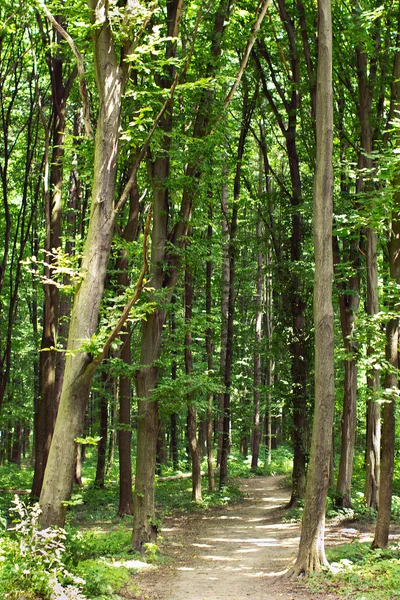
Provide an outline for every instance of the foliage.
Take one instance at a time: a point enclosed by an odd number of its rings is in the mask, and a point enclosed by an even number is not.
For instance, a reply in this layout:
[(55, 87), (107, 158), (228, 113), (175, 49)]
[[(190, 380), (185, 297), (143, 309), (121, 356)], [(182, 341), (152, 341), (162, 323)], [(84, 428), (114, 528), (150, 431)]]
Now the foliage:
[(39, 596), (45, 600), (62, 597), (73, 600), (84, 600), (85, 596), (82, 592), (84, 581), (67, 570), (65, 563), (65, 547), (66, 533), (63, 529), (50, 528), (43, 530), (38, 530), (38, 520), (40, 512), (38, 505), (28, 507), (16, 495), (11, 510), (15, 515), (14, 521), (15, 525), (11, 533), (3, 532), (0, 554), (0, 590), (2, 597), (17, 600), (21, 595), (28, 598)]
[(103, 559), (96, 560), (90, 559), (77, 564), (76, 573), (85, 580), (85, 594), (92, 600), (104, 600), (120, 598), (117, 594), (129, 581), (129, 571), (125, 567), (117, 566)]
[(400, 547), (396, 545), (386, 550), (370, 550), (370, 544), (355, 542), (353, 543), (334, 547), (328, 550), (327, 557), (331, 564), (331, 570), (326, 570), (322, 573), (309, 579), (308, 586), (313, 593), (321, 591), (325, 594), (331, 593), (356, 600), (364, 600), (396, 598), (400, 597)]

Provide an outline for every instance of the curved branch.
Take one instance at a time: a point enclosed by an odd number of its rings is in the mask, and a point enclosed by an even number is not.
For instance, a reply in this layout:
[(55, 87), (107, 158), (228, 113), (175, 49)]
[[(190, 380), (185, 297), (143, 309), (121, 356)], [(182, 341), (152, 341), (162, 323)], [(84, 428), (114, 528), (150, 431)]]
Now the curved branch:
[(46, 17), (69, 45), (76, 59), (78, 72), (80, 79), (80, 93), (83, 104), (83, 115), (86, 134), (89, 138), (93, 138), (93, 132), (90, 120), (90, 111), (86, 80), (85, 75), (84, 62), (83, 57), (72, 38), (55, 18), (43, 2), (42, 0), (38, 0), (38, 5)]

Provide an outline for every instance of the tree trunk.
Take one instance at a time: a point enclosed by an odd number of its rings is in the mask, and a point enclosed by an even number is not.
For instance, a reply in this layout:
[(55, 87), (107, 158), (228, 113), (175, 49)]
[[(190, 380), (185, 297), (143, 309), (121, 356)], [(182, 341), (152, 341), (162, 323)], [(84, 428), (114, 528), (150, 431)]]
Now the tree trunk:
[[(154, 210), (152, 238), (152, 286), (156, 291), (167, 290), (161, 304), (148, 317), (143, 327), (140, 367), (137, 377), (137, 390), (140, 400), (138, 404), (138, 427), (136, 477), (134, 501), (134, 523), (132, 544), (139, 551), (143, 551), (143, 544), (155, 541), (157, 529), (154, 523), (154, 474), (158, 428), (158, 402), (146, 400), (150, 397), (158, 382), (158, 367), (154, 364), (160, 357), (162, 329), (165, 319), (163, 303), (169, 302), (178, 278), (180, 259), (180, 247), (188, 229), (198, 179), (200, 175), (197, 161), (186, 166), (185, 175), (191, 183), (189, 188), (184, 189), (182, 197), (180, 216), (169, 236), (168, 231), (169, 203), (168, 179), (170, 175), (169, 153), (172, 112), (172, 104), (170, 104), (159, 126), (165, 133), (163, 144), (163, 151), (150, 165), (153, 188)], [(229, 7), (229, 0), (221, 0), (215, 18), (215, 28), (213, 32), (212, 55), (212, 62), (209, 66), (208, 75), (214, 73), (215, 65), (220, 53), (220, 47), (226, 14)], [(203, 138), (208, 132), (212, 91), (206, 90), (203, 95), (193, 128), (193, 138)], [(182, 0), (173, 0), (167, 3), (169, 33), (176, 38), (183, 6)], [(175, 51), (172, 44), (168, 58), (172, 57)]]
[(293, 571), (295, 575), (317, 571), (323, 564), (327, 564), (324, 549), (325, 508), (328, 485), (334, 411), (334, 318), (332, 302), (332, 288), (333, 270), (332, 247), (333, 181), (332, 155), (333, 143), (332, 55), (331, 0), (320, 0), (318, 10), (318, 31), (319, 37), (318, 52), (317, 97), (317, 159), (314, 186), (314, 237), (315, 259), (314, 294), (315, 351), (315, 408), (310, 461), (302, 525), (302, 530), (298, 555)]
[[(351, 508), (351, 488), (356, 428), (357, 374), (357, 364), (356, 359), (357, 347), (354, 338), (354, 326), (360, 300), (359, 241), (355, 240), (347, 244), (344, 240), (343, 247), (343, 261), (351, 264), (351, 274), (346, 283), (338, 281), (341, 328), (346, 357), (344, 361), (344, 389), (342, 423), (341, 451), (336, 491), (336, 506)], [(340, 256), (338, 240), (334, 236), (333, 240), (335, 268), (340, 262)]]
[[(383, 410), (382, 442), (381, 480), (379, 492), (379, 506), (374, 538), (372, 544), (372, 548), (378, 548), (385, 549), (388, 544), (391, 513), (393, 479), (394, 465), (395, 437), (395, 400), (398, 395), (398, 364), (398, 334), (399, 318), (389, 320), (386, 329), (386, 359), (393, 368), (393, 372), (388, 374), (386, 380), (386, 390), (389, 390), (389, 396), (386, 400)], [(400, 275), (400, 270), (398, 266), (398, 274)], [(396, 280), (400, 283), (400, 277)], [(400, 233), (400, 226), (397, 231)]]
[[(356, 57), (359, 95), (360, 99), (359, 106), (359, 116), (361, 131), (361, 152), (359, 161), (362, 174), (360, 178), (360, 188), (365, 192), (371, 192), (374, 188), (372, 181), (372, 170), (374, 165), (372, 157), (373, 143), (371, 116), (373, 97), (373, 84), (368, 75), (368, 55), (359, 45), (356, 49)], [(367, 404), (366, 471), (365, 494), (367, 505), (376, 508), (378, 507), (380, 468), (380, 406), (376, 401), (380, 383), (379, 373), (374, 369), (367, 374), (367, 384), (369, 392)], [(367, 296), (366, 309), (369, 316), (373, 318), (379, 311), (378, 283), (377, 244), (377, 234), (372, 228), (368, 227), (366, 233)], [(373, 345), (370, 340), (367, 352), (370, 357), (374, 354)]]
[[(391, 368), (386, 377), (386, 389), (388, 393), (383, 410), (381, 478), (379, 493), (379, 508), (374, 539), (372, 544), (373, 548), (386, 548), (388, 542), (391, 511), (393, 477), (394, 467), (395, 437), (395, 402), (398, 395), (399, 367), (399, 356), (398, 352), (399, 336), (399, 317), (392, 317), (389, 321), (386, 328), (386, 359)], [(400, 177), (397, 173), (394, 180), (394, 193), (389, 248), (390, 278), (400, 285), (400, 195), (399, 191)], [(399, 111), (400, 103), (400, 52), (396, 52), (394, 68), (393, 102), (395, 110)], [(394, 313), (398, 313), (399, 305), (392, 296), (390, 308)]]
[[(259, 452), (261, 437), (260, 410), (260, 401), (261, 395), (260, 391), (261, 377), (261, 350), (262, 326), (263, 279), (263, 258), (261, 250), (257, 250), (257, 279), (256, 302), (255, 333), (254, 368), (254, 377), (253, 375), (254, 391), (253, 397), (254, 405), (252, 443), (252, 456), (251, 469), (256, 470), (258, 466)], [(257, 223), (256, 231), (257, 241), (259, 245), (261, 243), (262, 231), (261, 219), (259, 219)]]
[(99, 430), (100, 440), (97, 447), (97, 464), (95, 480), (95, 485), (103, 489), (104, 487), (106, 460), (107, 439), (108, 435), (108, 407), (109, 403), (108, 392), (106, 384), (107, 378), (107, 373), (103, 370), (102, 377), (102, 386), (100, 396), (100, 414), (99, 418), (100, 424)]
[[(222, 238), (222, 254), (221, 277), (221, 330), (220, 353), (220, 372), (221, 382), (224, 382), (225, 376), (227, 345), (227, 333), (228, 315), (229, 293), (229, 220), (229, 188), (227, 167), (224, 164), (223, 171), (223, 176), (224, 180), (221, 193), (221, 198), (222, 220), (221, 226)], [(218, 440), (217, 467), (220, 467), (223, 433), (223, 422), (224, 394), (220, 393), (219, 404), (220, 414), (218, 418)]]
[[(44, 284), (43, 331), (39, 364), (39, 377), (40, 393), (36, 415), (37, 421), (36, 427), (37, 437), (35, 448), (35, 468), (32, 489), (32, 497), (39, 498), (43, 482), (44, 474), (58, 410), (57, 378), (63, 375), (56, 373), (58, 327), (60, 304), (59, 288), (52, 284)], [(54, 255), (55, 250), (61, 247), (62, 217), (62, 192), (65, 126), (66, 120), (66, 104), (71, 88), (72, 79), (65, 88), (63, 80), (64, 61), (60, 53), (47, 59), (51, 78), (52, 97), (53, 105), (52, 150), (50, 169), (49, 188), (45, 190), (46, 238), (45, 246), (46, 258), (45, 277), (51, 280), (57, 259)], [(59, 33), (55, 32), (57, 44), (62, 40)], [(58, 16), (57, 20), (61, 23), (62, 19)]]
[(91, 339), (97, 328), (100, 303), (102, 298), (114, 227), (114, 195), (118, 150), (121, 101), (126, 76), (116, 55), (110, 24), (105, 14), (99, 9), (97, 0), (88, 0), (96, 26), (94, 30), (94, 55), (97, 87), (99, 95), (99, 108), (95, 144), (94, 175), (90, 221), (82, 258), (81, 273), (82, 278), (76, 289), (73, 303), (68, 340), (68, 353), (58, 414), (44, 478), (40, 501), (41, 510), (40, 527), (45, 528), (51, 525), (64, 526), (66, 508), (63, 503), (71, 495), (75, 457), (75, 440), (81, 433), (94, 370), (92, 366), (93, 358), (90, 352), (84, 349), (83, 342)]
[[(207, 252), (208, 256), (206, 264), (206, 312), (207, 326), (205, 334), (205, 342), (206, 348), (208, 373), (211, 374), (213, 370), (213, 334), (211, 325), (212, 309), (212, 262), (211, 258), (212, 252), (212, 224), (213, 214), (212, 199), (210, 198), (208, 218), (209, 222), (207, 229), (207, 237), (208, 247)], [(209, 394), (208, 397), (206, 442), (207, 446), (207, 463), (208, 485), (208, 491), (213, 492), (215, 488), (213, 461), (213, 394)]]
[[(119, 382), (119, 433), (118, 437), (119, 453), (119, 502), (118, 515), (133, 514), (132, 473), (131, 448), (131, 440), (132, 436), (131, 425), (131, 382), (130, 377), (122, 375)], [(139, 193), (136, 180), (130, 192), (130, 200), (128, 220), (123, 231), (122, 238), (127, 242), (131, 242), (137, 238), (139, 211)], [(117, 274), (117, 282), (119, 293), (123, 294), (129, 285), (128, 264), (128, 252), (125, 248), (120, 250), (116, 263)], [(131, 365), (131, 338), (130, 325), (126, 324), (120, 336), (122, 343), (120, 356), (125, 365)]]
[[(193, 393), (188, 398), (188, 416), (187, 420), (188, 428), (188, 437), (192, 469), (192, 501), (200, 503), (202, 501), (201, 478), (201, 458), (200, 447), (196, 436), (197, 422), (197, 412), (195, 407)], [(192, 349), (191, 351), (192, 340), (191, 325), (193, 305), (193, 277), (188, 264), (186, 264), (185, 275), (185, 323), (186, 333), (184, 343), (185, 369), (186, 375), (190, 375), (193, 371)]]

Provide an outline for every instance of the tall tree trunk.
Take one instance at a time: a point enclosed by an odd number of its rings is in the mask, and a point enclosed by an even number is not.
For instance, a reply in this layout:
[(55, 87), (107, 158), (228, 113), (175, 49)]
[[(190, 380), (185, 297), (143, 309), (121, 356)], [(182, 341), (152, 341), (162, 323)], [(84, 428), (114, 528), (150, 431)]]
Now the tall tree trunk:
[[(229, 215), (229, 188), (227, 167), (224, 163), (223, 172), (223, 176), (224, 180), (222, 185), (221, 198), (222, 220), (221, 224), (222, 240), (222, 254), (221, 277), (221, 327), (220, 350), (220, 372), (221, 382), (224, 382), (225, 376), (227, 345), (228, 312), (229, 296)], [(219, 399), (218, 437), (217, 467), (220, 467), (223, 433), (223, 420), (224, 398), (224, 393), (221, 393)]]
[[(386, 326), (386, 360), (391, 368), (386, 377), (386, 387), (388, 394), (383, 410), (381, 479), (379, 493), (379, 507), (374, 539), (372, 544), (372, 548), (387, 548), (391, 515), (392, 492), (394, 465), (395, 439), (395, 402), (398, 395), (399, 369), (399, 356), (398, 352), (399, 336), (399, 318), (392, 316)], [(400, 175), (396, 174), (394, 181), (394, 191), (389, 247), (390, 278), (400, 285), (400, 194), (399, 190), (400, 182)], [(400, 52), (396, 52), (394, 68), (393, 103), (396, 111), (400, 109)], [(390, 307), (393, 312), (398, 313), (399, 305), (393, 298)], [(397, 139), (397, 145), (400, 145)]]
[[(261, 395), (260, 391), (261, 377), (261, 352), (262, 322), (263, 282), (263, 256), (260, 248), (258, 248), (257, 255), (257, 279), (256, 302), (255, 333), (254, 368), (254, 374), (253, 378), (254, 388), (254, 408), (253, 421), (252, 444), (252, 455), (251, 470), (257, 469), (259, 456), (259, 451), (261, 436), (260, 411), (260, 399)], [(259, 218), (256, 228), (256, 235), (258, 244), (261, 244), (262, 232), (261, 220)]]
[(45, 528), (51, 525), (64, 525), (66, 508), (63, 503), (71, 494), (75, 456), (75, 440), (81, 433), (94, 370), (92, 355), (82, 348), (82, 340), (90, 340), (97, 328), (100, 303), (103, 295), (105, 278), (111, 246), (115, 219), (114, 198), (119, 136), (121, 101), (126, 75), (125, 67), (120, 67), (120, 60), (117, 56), (110, 24), (105, 10), (101, 10), (97, 0), (89, 0), (89, 7), (96, 26), (93, 30), (96, 80), (99, 97), (99, 110), (95, 143), (94, 176), (90, 219), (87, 238), (84, 246), (81, 269), (82, 278), (74, 296), (68, 339), (68, 353), (58, 414), (46, 468), (40, 500), (41, 509), (40, 526)]
[[(366, 470), (365, 495), (368, 506), (378, 508), (380, 469), (380, 404), (376, 401), (380, 383), (379, 371), (372, 369), (367, 375), (368, 398), (367, 405)], [(361, 174), (361, 187), (364, 192), (373, 191), (372, 172), (374, 165), (372, 157), (373, 139), (371, 117), (373, 94), (372, 70), (368, 77), (368, 54), (361, 48), (357, 47), (356, 54), (359, 94), (360, 98), (359, 107), (359, 117), (361, 129), (361, 141), (360, 168), (362, 173), (366, 172), (366, 182)], [(366, 311), (372, 319), (379, 311), (378, 283), (377, 244), (377, 233), (369, 226), (366, 232), (367, 293)], [(374, 355), (371, 339), (367, 352), (369, 356)]]
[(236, 235), (239, 203), (241, 187), (241, 168), (247, 134), (248, 133), (256, 99), (256, 92), (250, 102), (248, 101), (247, 88), (245, 90), (245, 97), (243, 102), (242, 121), (237, 150), (231, 221), (229, 227), (229, 241), (228, 250), (229, 272), (229, 285), (226, 350), (224, 373), (224, 378), (223, 427), (220, 468), (220, 478), (219, 483), (220, 487), (226, 485), (228, 474), (228, 458), (230, 447), (230, 429), (231, 417), (230, 394), (233, 360), (233, 345), (234, 323), (235, 297), (235, 269), (236, 247)]
[[(212, 262), (211, 258), (212, 252), (212, 224), (213, 214), (212, 199), (210, 198), (208, 218), (209, 221), (207, 229), (208, 255), (206, 265), (206, 312), (207, 326), (205, 334), (205, 340), (206, 348), (208, 373), (211, 374), (213, 369), (213, 334), (211, 325), (212, 307)], [(208, 491), (213, 492), (215, 488), (213, 462), (213, 394), (208, 393), (207, 422), (207, 457)]]
[[(37, 422), (36, 427), (37, 437), (35, 447), (35, 469), (32, 487), (32, 497), (39, 498), (43, 482), (44, 474), (58, 410), (57, 377), (63, 375), (56, 373), (57, 348), (60, 297), (58, 285), (44, 284), (43, 331), (39, 364), (39, 376), (40, 394), (36, 416)], [(46, 257), (45, 278), (52, 280), (57, 258), (53, 255), (55, 250), (61, 247), (62, 215), (62, 193), (64, 146), (66, 115), (66, 104), (73, 80), (63, 84), (64, 59), (59, 55), (48, 57), (48, 62), (51, 80), (53, 108), (52, 131), (52, 153), (50, 169), (49, 187), (45, 191), (46, 237), (45, 247)], [(62, 40), (59, 33), (55, 32), (57, 44)], [(61, 16), (57, 20), (62, 23)]]
[[(119, 502), (118, 515), (133, 514), (132, 474), (131, 453), (131, 440), (132, 436), (131, 425), (131, 384), (130, 377), (121, 375), (119, 385), (119, 432), (118, 436), (119, 454)], [(130, 193), (129, 216), (121, 237), (127, 242), (131, 242), (137, 238), (139, 211), (139, 193), (136, 180)], [(119, 291), (122, 295), (129, 285), (128, 262), (128, 252), (125, 248), (120, 250), (116, 263), (117, 273), (117, 283)], [(131, 336), (130, 327), (127, 323), (120, 337), (122, 343), (120, 359), (128, 366), (131, 362)]]
[[(179, 459), (178, 436), (178, 417), (177, 413), (170, 414), (170, 453), (174, 471), (177, 471), (179, 467)], [(170, 327), (170, 335), (173, 342), (175, 341), (176, 323), (175, 312), (175, 308), (174, 306), (171, 312)], [(171, 363), (171, 378), (174, 382), (177, 377), (177, 371), (176, 350), (172, 352), (174, 358)], [(171, 304), (175, 305), (176, 297), (174, 294), (171, 299)]]
[[(139, 400), (138, 407), (138, 424), (136, 478), (134, 500), (134, 525), (132, 539), (133, 546), (139, 551), (143, 551), (143, 544), (154, 541), (158, 530), (154, 524), (154, 475), (158, 429), (158, 409), (157, 402), (142, 399), (150, 397), (158, 382), (158, 368), (155, 363), (159, 358), (161, 349), (162, 329), (165, 319), (164, 307), (162, 303), (148, 317), (143, 326), (140, 366), (136, 383)], [(188, 164), (185, 169), (185, 175), (191, 183), (190, 188), (185, 188), (182, 197), (180, 217), (168, 237), (168, 222), (169, 210), (167, 181), (170, 173), (168, 152), (170, 141), (172, 106), (170, 104), (160, 125), (165, 134), (163, 145), (163, 153), (150, 165), (153, 187), (154, 213), (152, 239), (152, 286), (156, 291), (166, 289), (166, 294), (162, 302), (169, 302), (177, 280), (180, 263), (179, 254), (179, 247), (188, 230), (197, 183), (200, 175), (198, 163)], [(216, 12), (211, 52), (212, 60), (207, 71), (207, 75), (213, 75), (221, 49), (221, 40), (230, 0), (221, 0)], [(208, 132), (212, 91), (206, 90), (203, 94), (193, 128), (193, 138), (203, 138)], [(182, 0), (173, 0), (167, 3), (169, 33), (176, 37), (183, 5)], [(169, 59), (174, 55), (174, 46), (171, 45)], [(178, 247), (177, 253), (170, 249)]]
[(317, 85), (317, 160), (314, 184), (314, 237), (315, 259), (314, 294), (315, 351), (315, 408), (310, 461), (302, 525), (302, 530), (297, 560), (293, 570), (295, 575), (317, 571), (322, 565), (327, 563), (324, 550), (324, 531), (326, 498), (329, 480), (329, 471), (334, 411), (334, 318), (332, 302), (332, 289), (333, 269), (332, 246), (333, 182), (332, 154), (333, 146), (332, 47), (331, 0), (320, 0), (318, 10), (318, 62)]
[[(188, 398), (188, 436), (192, 469), (192, 501), (197, 502), (202, 502), (201, 477), (201, 456), (200, 447), (196, 436), (197, 422), (197, 412), (194, 402), (193, 393)], [(193, 363), (191, 346), (192, 342), (191, 324), (193, 308), (193, 277), (191, 272), (191, 268), (186, 262), (185, 275), (185, 325), (186, 331), (184, 343), (185, 369), (186, 375), (190, 375), (193, 371)]]
[[(346, 283), (340, 281), (338, 284), (339, 290), (340, 317), (343, 340), (346, 356), (344, 362), (344, 389), (342, 425), (341, 450), (336, 492), (336, 505), (342, 507), (351, 507), (351, 488), (356, 430), (357, 371), (356, 353), (357, 349), (354, 339), (354, 326), (360, 299), (359, 245), (358, 240), (350, 242), (346, 253), (344, 241), (343, 260), (351, 264), (352, 272)], [(335, 268), (340, 262), (338, 241), (336, 237), (333, 239)]]

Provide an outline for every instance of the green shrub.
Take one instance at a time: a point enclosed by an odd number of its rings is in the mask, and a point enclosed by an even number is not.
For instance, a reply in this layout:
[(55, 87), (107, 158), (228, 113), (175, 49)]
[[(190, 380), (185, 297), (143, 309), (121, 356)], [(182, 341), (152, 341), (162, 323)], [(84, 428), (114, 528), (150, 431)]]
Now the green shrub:
[(80, 577), (84, 578), (85, 584), (84, 589), (86, 596), (92, 600), (110, 600), (117, 597), (117, 593), (129, 582), (129, 571), (124, 567), (115, 566), (111, 563), (106, 562), (105, 559), (93, 559), (84, 561), (78, 564), (76, 571)]
[(38, 530), (38, 518), (41, 510), (38, 505), (26, 506), (16, 495), (12, 507), (14, 527), (11, 531), (4, 531), (0, 547), (0, 597), (11, 600), (18, 599), (21, 595), (26, 598), (35, 598), (39, 597), (44, 600), (61, 598), (79, 600), (84, 600), (85, 596), (81, 592), (83, 581), (70, 573), (65, 566), (64, 558), (66, 533), (63, 529), (50, 528), (43, 530)]
[(327, 557), (331, 564), (331, 570), (318, 574), (309, 580), (308, 584), (312, 592), (322, 591), (326, 594), (333, 593), (356, 600), (384, 600), (400, 598), (400, 550), (398, 545), (386, 550), (371, 550), (370, 544), (354, 542), (352, 543), (335, 547), (327, 551)]

